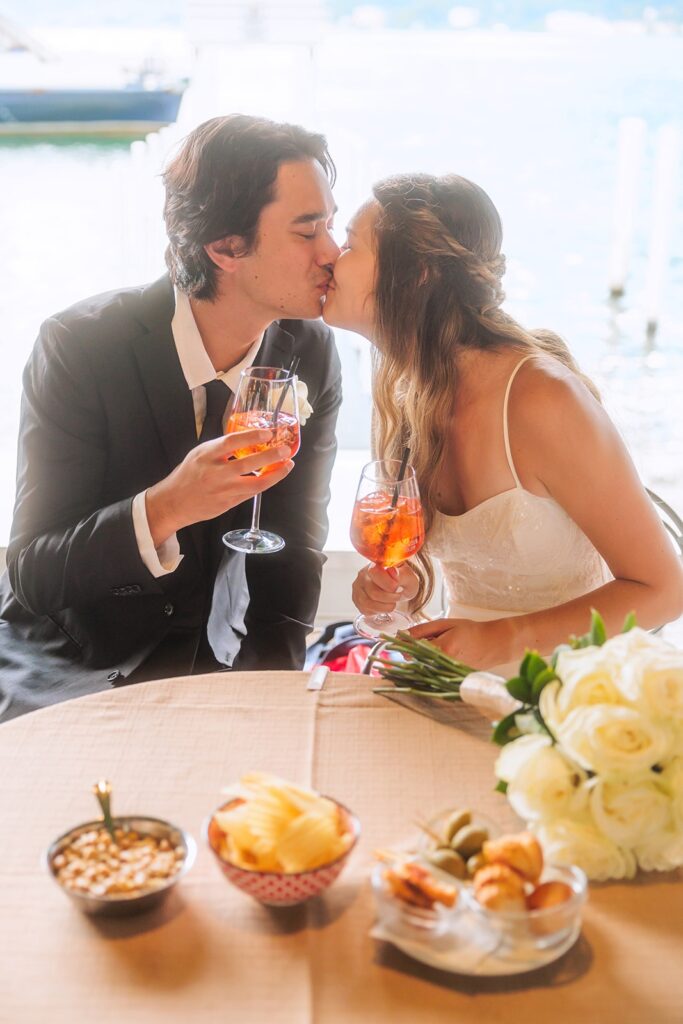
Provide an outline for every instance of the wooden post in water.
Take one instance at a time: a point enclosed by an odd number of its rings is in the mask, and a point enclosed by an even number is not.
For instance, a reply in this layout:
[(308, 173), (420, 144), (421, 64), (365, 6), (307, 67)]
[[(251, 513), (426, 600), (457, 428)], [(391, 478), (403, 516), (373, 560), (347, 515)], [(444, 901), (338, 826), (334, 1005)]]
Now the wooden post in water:
[(679, 176), (681, 141), (679, 126), (675, 124), (664, 124), (657, 133), (648, 259), (645, 290), (646, 328), (647, 338), (652, 339), (656, 332), (660, 316), (665, 281), (669, 267), (672, 229), (679, 186)]
[(643, 152), (647, 126), (642, 118), (621, 118), (619, 125), (617, 173), (613, 218), (613, 232), (609, 271), (609, 284), (610, 294), (614, 299), (624, 294), (626, 280), (631, 251), (635, 212), (640, 182)]

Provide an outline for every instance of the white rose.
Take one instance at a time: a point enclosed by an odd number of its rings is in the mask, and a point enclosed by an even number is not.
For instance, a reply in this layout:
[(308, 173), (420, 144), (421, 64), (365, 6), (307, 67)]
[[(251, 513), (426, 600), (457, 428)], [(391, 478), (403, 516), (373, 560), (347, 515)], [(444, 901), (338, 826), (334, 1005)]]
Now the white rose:
[(570, 865), (575, 864), (584, 870), (589, 878), (598, 881), (610, 879), (633, 878), (636, 870), (636, 858), (632, 852), (619, 846), (607, 837), (601, 834), (591, 822), (569, 820), (565, 818), (534, 829), (543, 848), (548, 861), (555, 864)]
[[(303, 380), (296, 379), (296, 394), (300, 425), (304, 425), (313, 412), (313, 408), (308, 401), (308, 389), (306, 384)], [(292, 395), (292, 391), (288, 389), (282, 404), (282, 409), (284, 412), (293, 413), (294, 409)]]
[(671, 822), (672, 810), (671, 801), (651, 779), (644, 777), (636, 780), (607, 780), (599, 777), (592, 781), (590, 796), (590, 810), (597, 828), (619, 846), (634, 847), (666, 828)]
[(618, 634), (605, 642), (601, 649), (612, 664), (622, 665), (630, 660), (632, 656), (640, 653), (675, 650), (674, 646), (656, 634), (653, 634), (637, 626), (625, 633)]
[(635, 853), (641, 868), (646, 871), (656, 870), (661, 871), (672, 870), (683, 865), (683, 830), (670, 828), (661, 831), (649, 837), (635, 848)]
[(526, 822), (546, 821), (580, 812), (586, 804), (587, 792), (582, 784), (586, 777), (584, 772), (564, 756), (552, 743), (549, 737), (528, 734), (504, 746), (495, 764), (496, 775), (508, 784), (506, 795), (515, 812)]
[(671, 799), (672, 810), (674, 826), (683, 834), (683, 757), (679, 756), (674, 758), (668, 763), (659, 777), (659, 784)]
[(673, 734), (665, 724), (653, 722), (633, 708), (610, 705), (593, 705), (574, 709), (555, 729), (556, 737), (568, 755), (582, 767), (599, 774), (620, 775), (642, 774), (665, 760), (671, 748)]
[(626, 704), (627, 702), (619, 687), (619, 664), (609, 656), (606, 644), (602, 647), (591, 647), (569, 651), (563, 651), (558, 658), (556, 670), (562, 684), (557, 694), (557, 716), (561, 722), (575, 707), (600, 704)]
[(660, 649), (643, 650), (638, 654), (634, 654), (624, 666), (621, 675), (621, 689), (630, 701), (650, 714), (683, 723), (683, 653), (672, 647), (668, 650)]

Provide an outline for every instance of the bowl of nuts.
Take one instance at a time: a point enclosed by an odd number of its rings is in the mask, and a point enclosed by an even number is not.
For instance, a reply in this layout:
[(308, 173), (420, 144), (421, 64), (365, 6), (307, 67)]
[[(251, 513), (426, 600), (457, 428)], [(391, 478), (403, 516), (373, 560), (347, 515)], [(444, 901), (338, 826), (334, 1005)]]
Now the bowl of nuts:
[(107, 812), (102, 819), (84, 823), (59, 836), (47, 849), (44, 857), (46, 868), (55, 881), (82, 911), (90, 915), (122, 916), (146, 911), (160, 904), (192, 865), (196, 855), (196, 844), (190, 835), (168, 821), (154, 817), (135, 815), (112, 818), (108, 811), (108, 795)]

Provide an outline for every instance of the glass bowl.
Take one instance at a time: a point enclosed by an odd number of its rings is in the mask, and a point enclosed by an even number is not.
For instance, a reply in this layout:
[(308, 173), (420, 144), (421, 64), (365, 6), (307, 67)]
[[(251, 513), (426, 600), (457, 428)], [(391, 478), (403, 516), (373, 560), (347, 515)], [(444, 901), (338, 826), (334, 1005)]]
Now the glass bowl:
[(489, 909), (479, 903), (473, 888), (469, 885), (466, 890), (466, 899), (470, 909), (493, 930), (497, 932), (505, 946), (514, 947), (516, 954), (527, 948), (532, 953), (539, 950), (548, 950), (567, 941), (572, 933), (580, 929), (582, 909), (587, 897), (587, 878), (579, 867), (547, 865), (541, 874), (540, 883), (558, 881), (567, 884), (572, 890), (572, 896), (564, 902), (543, 909), (515, 911), (497, 911)]
[(452, 927), (463, 906), (463, 886), (452, 876), (438, 869), (420, 856), (405, 858), (425, 866), (436, 880), (455, 887), (458, 893), (455, 905), (450, 908), (440, 903), (435, 903), (432, 908), (423, 908), (415, 906), (401, 899), (394, 894), (384, 876), (388, 865), (380, 862), (375, 865), (371, 874), (371, 885), (380, 925), (394, 933), (402, 934), (410, 938), (435, 938), (443, 934)]
[(299, 873), (292, 873), (252, 870), (237, 865), (221, 856), (219, 852), (219, 845), (222, 834), (214, 822), (214, 816), (218, 811), (227, 810), (235, 801), (231, 800), (217, 808), (204, 824), (203, 835), (223, 874), (231, 883), (251, 897), (266, 905), (283, 907), (297, 905), (317, 895), (331, 885), (342, 871), (360, 836), (360, 823), (353, 813), (333, 798), (327, 797), (336, 806), (347, 831), (351, 833), (352, 840), (346, 851), (333, 861)]
[(78, 837), (90, 831), (100, 831), (104, 827), (102, 819), (81, 824), (60, 836), (49, 846), (44, 855), (44, 864), (54, 881), (79, 909), (88, 915), (125, 916), (139, 913), (152, 909), (163, 902), (178, 882), (191, 868), (196, 855), (196, 844), (191, 835), (166, 820), (146, 816), (132, 815), (113, 818), (114, 827), (135, 831), (141, 836), (152, 836), (157, 839), (165, 839), (175, 848), (180, 848), (184, 853), (180, 868), (162, 884), (157, 887), (129, 894), (107, 894), (99, 895), (70, 888), (58, 878), (55, 858)]

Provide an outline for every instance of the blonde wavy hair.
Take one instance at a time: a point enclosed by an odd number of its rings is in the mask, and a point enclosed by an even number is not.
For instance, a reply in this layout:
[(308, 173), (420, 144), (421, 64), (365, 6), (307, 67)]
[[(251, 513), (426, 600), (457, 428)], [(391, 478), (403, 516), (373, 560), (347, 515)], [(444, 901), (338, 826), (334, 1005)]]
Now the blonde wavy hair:
[[(398, 459), (408, 445), (420, 489), (427, 532), (433, 520), (438, 480), (443, 470), (445, 444), (456, 391), (456, 361), (453, 356), (458, 347), (497, 350), (509, 347), (551, 355), (578, 375), (596, 397), (600, 398), (594, 384), (582, 374), (563, 339), (549, 330), (526, 330), (500, 308), (505, 296), (501, 284), (506, 262), (501, 252), (502, 226), (498, 212), (487, 194), (477, 185), (457, 175), (438, 177), (422, 174), (400, 174), (377, 183), (372, 190), (380, 209), (374, 227), (376, 270), (374, 301), (377, 345), (373, 349), (373, 457)], [(423, 550), (414, 561), (421, 582), (411, 609), (419, 612), (432, 597), (435, 573), (429, 556)]]

